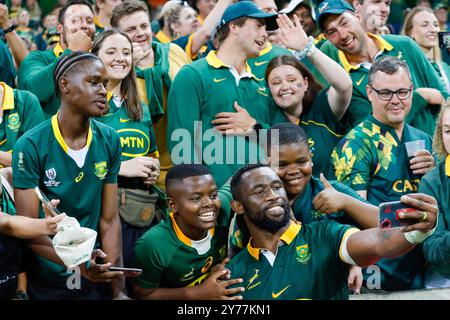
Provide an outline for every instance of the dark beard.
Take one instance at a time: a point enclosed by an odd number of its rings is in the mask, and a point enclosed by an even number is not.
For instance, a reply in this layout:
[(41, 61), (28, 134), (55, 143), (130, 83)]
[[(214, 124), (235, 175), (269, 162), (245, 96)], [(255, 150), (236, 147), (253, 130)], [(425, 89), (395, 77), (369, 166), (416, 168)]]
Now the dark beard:
[(272, 220), (263, 213), (262, 218), (259, 218), (259, 215), (253, 212), (244, 206), (245, 211), (245, 215), (249, 221), (251, 221), (255, 226), (264, 231), (274, 234), (280, 229), (287, 225), (290, 220), (290, 207), (288, 201), (286, 201), (281, 205), (284, 210), (284, 214), (281, 220)]

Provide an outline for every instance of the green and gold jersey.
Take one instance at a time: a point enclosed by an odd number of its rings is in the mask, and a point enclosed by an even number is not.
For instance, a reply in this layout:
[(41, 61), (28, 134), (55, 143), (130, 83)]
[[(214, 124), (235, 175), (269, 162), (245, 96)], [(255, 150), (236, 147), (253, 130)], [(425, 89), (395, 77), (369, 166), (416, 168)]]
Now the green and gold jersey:
[[(429, 135), (406, 124), (403, 130), (401, 142), (398, 138), (395, 129), (382, 124), (371, 116), (369, 118), (350, 131), (338, 144), (332, 154), (332, 161), (335, 167), (337, 180), (356, 190), (367, 190), (367, 200), (374, 205), (378, 205), (383, 202), (398, 201), (402, 195), (417, 192), (420, 181), (420, 177), (413, 175), (408, 165), (409, 161), (406, 151), (405, 142), (419, 140), (425, 140), (425, 148), (431, 152), (431, 139)], [(377, 264), (381, 269), (381, 290), (402, 290), (417, 289), (423, 286), (422, 274), (425, 262), (423, 256), (422, 248), (418, 246), (403, 256), (395, 259), (382, 259)], [(370, 278), (371, 273), (365, 268), (364, 279)]]
[(156, 185), (164, 189), (165, 176), (172, 165), (167, 143), (167, 128), (168, 124), (167, 109), (167, 98), (171, 85), (172, 81), (182, 66), (191, 63), (191, 61), (180, 47), (172, 43), (164, 43), (153, 42), (152, 46), (154, 53), (154, 66), (144, 69), (137, 68), (136, 72), (137, 76), (137, 82), (139, 94), (142, 102), (149, 107), (151, 116), (154, 123), (154, 129), (156, 136), (156, 143), (159, 152), (161, 168), (161, 174)]
[[(31, 189), (38, 186), (49, 199), (60, 199), (59, 210), (77, 219), (81, 226), (98, 230), (101, 213), (102, 197), (102, 192), (104, 184), (115, 184), (120, 166), (120, 158), (121, 152), (119, 135), (112, 128), (96, 121), (91, 119), (86, 145), (88, 149), (84, 164), (81, 168), (67, 153), (69, 149), (63, 139), (56, 115), (24, 134), (16, 143), (13, 153), (12, 165), (14, 174), (13, 179), (14, 189)], [(68, 275), (65, 267), (54, 263), (34, 254), (33, 262), (29, 271), (40, 277), (53, 281), (63, 283)], [(44, 218), (44, 213), (40, 207), (40, 217)]]
[(358, 229), (331, 221), (325, 221), (306, 225), (298, 224), (291, 222), (288, 228), (280, 238), (278, 249), (272, 265), (266, 256), (274, 255), (265, 249), (253, 248), (251, 240), (245, 249), (231, 259), (227, 266), (231, 273), (231, 278), (243, 278), (243, 283), (238, 286), (245, 286), (245, 291), (238, 294), (243, 296), (243, 300), (302, 300), (306, 299), (325, 300), (348, 299), (349, 294), (347, 285), (348, 267), (341, 259), (341, 246), (348, 237)]
[(204, 281), (209, 274), (210, 268), (223, 260), (227, 255), (227, 246), (228, 232), (231, 212), (230, 205), (232, 198), (228, 185), (223, 187), (219, 191), (219, 197), (221, 201), (221, 207), (218, 216), (216, 226), (208, 231), (211, 237), (210, 242), (210, 248), (205, 253), (199, 254), (196, 248), (193, 247), (191, 239), (184, 235), (175, 220), (172, 213), (170, 213), (170, 219), (163, 220), (162, 222), (148, 231), (136, 242), (133, 266), (143, 269), (142, 275), (134, 280), (135, 284), (143, 288), (177, 288), (197, 285)]
[(247, 110), (250, 115), (266, 128), (274, 124), (287, 121), (281, 109), (276, 106), (270, 96), (269, 89), (256, 80), (249, 67), (241, 76), (237, 76), (237, 71), (224, 64), (216, 55), (215, 51), (211, 51), (205, 59), (198, 60), (182, 68), (173, 82), (169, 95), (168, 106), (168, 141), (173, 163), (203, 163), (209, 168), (218, 186), (222, 186), (238, 169), (247, 163), (255, 163), (264, 158), (264, 151), (258, 146), (256, 133), (252, 140), (242, 136), (236, 137), (223, 135), (214, 129), (211, 121), (215, 119), (216, 114), (223, 112), (236, 112), (234, 106), (235, 102)]
[[(417, 44), (410, 38), (406, 36), (392, 35), (388, 35), (378, 36), (368, 33), (368, 36), (374, 39), (380, 51), (375, 58), (376, 59), (387, 55), (397, 57), (406, 62), (410, 69), (414, 88), (434, 88), (438, 90), (447, 98), (446, 90), (434, 69)], [(366, 62), (356, 66), (351, 64), (344, 53), (337, 50), (329, 41), (322, 45), (321, 50), (331, 58), (342, 65), (350, 76), (353, 82), (353, 90), (352, 99), (349, 107), (350, 117), (350, 126), (354, 127), (366, 119), (372, 110), (371, 104), (368, 99), (366, 89), (368, 82), (368, 75), (371, 64)], [(412, 107), (407, 119), (407, 123), (433, 136), (437, 113), (440, 108), (427, 106), (426, 101), (417, 94), (414, 94)]]
[(97, 16), (95, 16), (94, 19), (94, 21), (96, 32), (95, 34), (97, 35), (102, 32), (105, 31), (105, 27), (99, 20)]
[(430, 269), (437, 272), (446, 278), (450, 278), (450, 264), (448, 263), (450, 259), (450, 172), (450, 156), (448, 155), (446, 160), (432, 170), (423, 177), (419, 186), (419, 192), (433, 196), (437, 201), (439, 211), (438, 216), (439, 221), (435, 232), (423, 242), (423, 250)]
[(108, 99), (109, 109), (107, 114), (101, 117), (95, 119), (108, 125), (117, 131), (120, 137), (120, 141), (122, 149), (121, 161), (129, 160), (136, 157), (145, 156), (149, 156), (158, 157), (158, 153), (156, 143), (156, 139), (149, 111), (147, 107), (143, 105), (143, 117), (138, 121), (133, 121), (129, 116), (125, 107), (127, 101), (123, 100), (122, 105), (118, 107), (114, 102), (114, 99)]
[(264, 82), (265, 80), (265, 72), (267, 68), (269, 62), (274, 58), (278, 56), (285, 55), (292, 55), (291, 51), (285, 48), (269, 43), (267, 47), (262, 50), (261, 51), (258, 57), (248, 59), (247, 62), (250, 67), (251, 71), (255, 76), (258, 80)]
[(53, 83), (53, 74), (58, 60), (61, 56), (71, 52), (69, 49), (63, 50), (59, 42), (54, 48), (46, 51), (32, 51), (23, 61), (20, 66), (18, 74), (18, 88), (20, 89), (27, 90), (35, 94), (39, 101), (46, 118), (49, 118), (57, 112), (60, 106), (60, 99), (56, 95)]
[(313, 175), (318, 176), (322, 172), (327, 179), (335, 179), (333, 167), (331, 163), (331, 154), (336, 145), (348, 130), (348, 112), (346, 112), (342, 119), (338, 120), (332, 111), (328, 101), (327, 90), (324, 89), (317, 94), (310, 108), (302, 112), (299, 122), (300, 125), (308, 136), (308, 141), (314, 165), (313, 168)]
[(398, 201), (401, 196), (408, 193), (416, 192), (420, 181), (420, 177), (413, 175), (409, 167), (409, 162), (404, 142), (419, 140), (425, 140), (425, 149), (431, 152), (431, 139), (429, 135), (417, 129), (405, 124), (402, 135), (402, 141), (398, 139), (395, 129), (379, 122), (371, 115), (368, 119), (350, 131), (338, 144), (332, 154), (332, 162), (334, 166), (337, 180), (357, 191), (362, 190), (367, 190), (367, 200), (374, 205), (378, 205), (383, 202)]
[(13, 89), (1, 81), (0, 85), (3, 86), (4, 94), (2, 104), (2, 121), (0, 125), (0, 151), (11, 152), (18, 138), (31, 129), (45, 120), (45, 118), (37, 98), (30, 92), (22, 90)]

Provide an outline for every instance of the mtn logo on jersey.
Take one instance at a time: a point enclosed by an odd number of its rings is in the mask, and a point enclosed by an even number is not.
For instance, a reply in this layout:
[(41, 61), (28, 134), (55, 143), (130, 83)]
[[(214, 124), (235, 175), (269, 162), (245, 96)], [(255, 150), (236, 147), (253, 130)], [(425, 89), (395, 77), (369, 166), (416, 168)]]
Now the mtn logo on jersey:
[(122, 149), (122, 155), (132, 157), (144, 156), (148, 155), (151, 145), (149, 135), (140, 130), (129, 128), (123, 128), (125, 129), (116, 130), (120, 137), (120, 141)]
[(44, 181), (45, 186), (50, 187), (57, 187), (62, 182), (58, 181), (55, 181), (56, 175), (56, 171), (54, 167), (51, 168), (45, 171), (45, 174), (48, 179), (47, 181)]

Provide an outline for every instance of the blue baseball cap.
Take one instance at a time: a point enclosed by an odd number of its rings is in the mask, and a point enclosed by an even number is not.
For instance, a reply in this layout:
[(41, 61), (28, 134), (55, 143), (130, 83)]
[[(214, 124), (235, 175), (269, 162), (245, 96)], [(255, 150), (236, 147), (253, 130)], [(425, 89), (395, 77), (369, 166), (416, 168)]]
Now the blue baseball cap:
[(276, 21), (277, 13), (266, 13), (261, 10), (251, 1), (240, 1), (229, 6), (225, 11), (222, 17), (218, 26), (220, 28), (226, 24), (236, 19), (243, 17), (248, 17), (258, 19), (264, 19), (266, 26), (266, 30), (270, 31), (278, 29)]
[(328, 1), (324, 1), (319, 5), (318, 10), (317, 9), (318, 13), (317, 19), (319, 27), (323, 30), (323, 22), (325, 18), (328, 14), (334, 14), (339, 15), (345, 12), (346, 11), (350, 11), (355, 12), (355, 11), (354, 7), (350, 5), (347, 1), (343, 0), (330, 0)]

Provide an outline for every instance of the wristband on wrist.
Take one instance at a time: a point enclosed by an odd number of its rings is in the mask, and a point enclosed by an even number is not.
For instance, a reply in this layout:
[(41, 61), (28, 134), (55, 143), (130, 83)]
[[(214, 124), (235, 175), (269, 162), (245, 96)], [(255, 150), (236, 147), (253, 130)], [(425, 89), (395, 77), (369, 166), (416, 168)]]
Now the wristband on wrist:
[(305, 57), (309, 57), (313, 54), (316, 49), (314, 42), (314, 38), (311, 36), (307, 38), (309, 39), (308, 43), (304, 49), (299, 51), (295, 51), (294, 54), (300, 61), (304, 59)]
[(6, 35), (6, 34), (11, 32), (15, 30), (16, 29), (16, 25), (12, 24), (6, 29), (3, 29), (3, 34)]
[(438, 225), (438, 218), (434, 227), (434, 228), (427, 232), (426, 233), (416, 230), (404, 233), (405, 239), (412, 244), (415, 245), (422, 243), (423, 241), (434, 233)]

